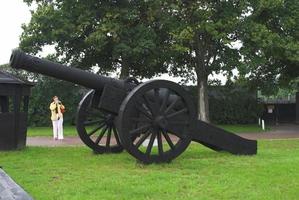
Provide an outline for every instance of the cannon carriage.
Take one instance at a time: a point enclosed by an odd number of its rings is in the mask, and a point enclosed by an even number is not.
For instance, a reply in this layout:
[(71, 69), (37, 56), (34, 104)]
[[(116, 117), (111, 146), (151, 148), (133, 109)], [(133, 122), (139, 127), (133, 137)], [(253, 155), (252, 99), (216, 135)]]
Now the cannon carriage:
[(20, 50), (14, 50), (11, 56), (10, 63), (11, 67), (49, 76), (84, 86), (91, 89), (79, 103), (76, 121), (76, 125), (78, 134), (83, 142), (95, 152), (100, 153), (115, 153), (120, 152), (124, 149), (138, 160), (145, 164), (154, 163), (169, 162), (185, 151), (192, 140), (216, 151), (226, 151), (233, 154), (246, 155), (253, 155), (257, 153), (257, 141), (253, 140), (248, 140), (207, 123), (196, 119), (196, 110), (191, 97), (183, 87), (173, 82), (164, 80), (154, 80), (140, 83), (132, 77), (125, 80), (119, 80), (95, 74), (71, 67), (66, 66), (25, 54)]

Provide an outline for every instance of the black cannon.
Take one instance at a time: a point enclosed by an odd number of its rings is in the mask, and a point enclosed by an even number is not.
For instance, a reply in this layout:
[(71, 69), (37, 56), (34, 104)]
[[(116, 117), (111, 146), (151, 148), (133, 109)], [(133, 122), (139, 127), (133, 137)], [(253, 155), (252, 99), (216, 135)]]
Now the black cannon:
[(75, 68), (69, 67), (28, 55), (19, 50), (14, 50), (11, 55), (10, 62), (11, 67), (50, 76), (84, 86), (93, 89), (86, 94), (79, 104), (76, 122), (77, 131), (82, 141), (95, 152), (99, 153), (120, 152), (125, 149), (133, 156), (140, 161), (144, 163), (152, 163), (169, 162), (181, 154), (187, 148), (191, 141), (200, 143), (216, 151), (226, 151), (233, 154), (244, 155), (252, 155), (257, 153), (257, 141), (253, 140), (248, 140), (207, 123), (196, 119), (196, 111), (191, 97), (183, 87), (173, 82), (162, 80), (153, 80), (142, 83), (133, 78), (129, 78), (125, 80), (119, 80), (91, 73)]

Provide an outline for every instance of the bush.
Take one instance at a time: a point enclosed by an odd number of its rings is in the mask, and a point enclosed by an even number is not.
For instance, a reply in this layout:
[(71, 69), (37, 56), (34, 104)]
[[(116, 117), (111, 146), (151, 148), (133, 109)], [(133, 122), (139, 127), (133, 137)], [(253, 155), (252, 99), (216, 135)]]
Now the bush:
[[(258, 117), (261, 116), (262, 110), (263, 112), (263, 107), (257, 103), (256, 95), (256, 91), (251, 91), (245, 87), (231, 86), (218, 86), (212, 87), (212, 85), (209, 89), (209, 102), (210, 118), (211, 122), (218, 124), (248, 124), (257, 122)], [(191, 88), (192, 93), (196, 96), (196, 87)]]

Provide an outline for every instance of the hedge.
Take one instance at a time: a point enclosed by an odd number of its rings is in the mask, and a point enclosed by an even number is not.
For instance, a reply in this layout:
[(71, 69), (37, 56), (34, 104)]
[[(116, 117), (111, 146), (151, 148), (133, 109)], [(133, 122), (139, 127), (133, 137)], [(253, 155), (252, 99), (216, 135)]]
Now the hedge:
[[(263, 107), (258, 104), (256, 97), (256, 91), (251, 91), (245, 87), (231, 86), (212, 86), (214, 87), (209, 87), (208, 91), (209, 97), (209, 103), (210, 119), (212, 123), (219, 124), (247, 124), (256, 123), (258, 118), (263, 111)], [(194, 97), (197, 98), (196, 87), (189, 87)]]

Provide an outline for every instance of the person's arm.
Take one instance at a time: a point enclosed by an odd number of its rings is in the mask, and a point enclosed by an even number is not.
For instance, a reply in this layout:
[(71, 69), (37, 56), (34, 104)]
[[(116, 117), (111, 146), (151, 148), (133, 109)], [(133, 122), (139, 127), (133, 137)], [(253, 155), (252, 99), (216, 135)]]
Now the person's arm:
[(60, 108), (65, 110), (65, 106), (62, 104), (60, 104)]
[(55, 103), (51, 103), (50, 106), (50, 110), (52, 111), (56, 109), (56, 104)]

